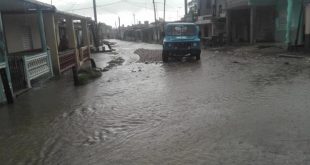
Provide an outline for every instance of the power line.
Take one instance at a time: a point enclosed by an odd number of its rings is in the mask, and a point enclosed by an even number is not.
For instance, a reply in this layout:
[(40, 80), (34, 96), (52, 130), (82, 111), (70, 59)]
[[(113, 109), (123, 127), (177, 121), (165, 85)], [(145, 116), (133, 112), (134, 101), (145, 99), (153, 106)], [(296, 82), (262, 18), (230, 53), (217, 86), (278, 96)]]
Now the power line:
[[(104, 7), (112, 5), (119, 3), (122, 3), (122, 1), (120, 0), (115, 2), (114, 2), (102, 5), (97, 5), (97, 9), (98, 8)], [(91, 9), (94, 7), (84, 7), (86, 8), (72, 9), (68, 11), (84, 10), (87, 9)]]

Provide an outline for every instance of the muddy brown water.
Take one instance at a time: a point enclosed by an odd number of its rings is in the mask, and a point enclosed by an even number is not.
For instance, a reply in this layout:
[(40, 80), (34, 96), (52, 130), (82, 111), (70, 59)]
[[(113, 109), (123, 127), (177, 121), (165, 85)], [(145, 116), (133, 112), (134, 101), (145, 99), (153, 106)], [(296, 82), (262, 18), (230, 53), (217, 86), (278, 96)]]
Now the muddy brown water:
[(102, 77), (82, 87), (73, 87), (72, 76), (68, 75), (59, 80), (53, 81), (33, 90), (16, 99), (16, 104), (8, 106), (0, 106), (0, 164), (14, 165), (19, 164), (59, 164), (63, 165), (108, 164), (205, 164), (209, 165), (274, 164), (282, 165), (303, 164), (309, 164), (310, 152), (310, 121), (309, 102), (310, 96), (309, 65), (306, 60), (290, 59), (289, 65), (285, 64), (289, 59), (270, 57), (236, 56), (225, 53), (204, 52), (200, 62), (190, 59), (182, 61), (172, 61), (167, 64), (153, 64), (136, 63), (140, 58), (132, 52), (139, 48), (160, 49), (161, 46), (138, 43), (131, 43), (118, 41), (117, 51), (120, 53), (107, 55), (99, 54), (94, 55), (99, 67), (105, 67), (110, 60), (120, 56), (125, 60), (124, 64), (116, 67), (104, 73)]

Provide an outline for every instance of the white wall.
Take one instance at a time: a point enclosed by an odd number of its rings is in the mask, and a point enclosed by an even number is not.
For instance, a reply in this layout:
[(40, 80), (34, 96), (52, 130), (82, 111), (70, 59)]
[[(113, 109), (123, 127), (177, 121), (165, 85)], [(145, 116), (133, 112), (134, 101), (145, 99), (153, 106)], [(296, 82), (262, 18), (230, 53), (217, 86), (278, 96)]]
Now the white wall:
[(7, 15), (3, 15), (3, 21), (7, 43), (9, 53), (13, 53), (18, 52), (25, 51), (23, 47), (22, 36), (23, 36), (21, 28), (24, 26), (29, 26), (31, 29), (33, 44), (33, 49), (40, 49), (41, 47), (40, 33), (39, 29), (39, 25), (37, 22), (37, 15), (35, 14), (5, 14)]

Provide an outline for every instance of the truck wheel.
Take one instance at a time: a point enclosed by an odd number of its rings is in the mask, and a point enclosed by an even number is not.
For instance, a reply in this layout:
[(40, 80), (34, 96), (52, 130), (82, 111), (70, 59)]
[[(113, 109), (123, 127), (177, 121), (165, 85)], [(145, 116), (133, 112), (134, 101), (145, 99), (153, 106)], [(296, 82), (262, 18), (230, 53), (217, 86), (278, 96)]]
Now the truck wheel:
[(196, 60), (199, 61), (200, 59), (200, 54), (197, 54), (196, 56)]
[(162, 54), (162, 59), (164, 63), (167, 62), (168, 62), (168, 57), (167, 53), (163, 51)]

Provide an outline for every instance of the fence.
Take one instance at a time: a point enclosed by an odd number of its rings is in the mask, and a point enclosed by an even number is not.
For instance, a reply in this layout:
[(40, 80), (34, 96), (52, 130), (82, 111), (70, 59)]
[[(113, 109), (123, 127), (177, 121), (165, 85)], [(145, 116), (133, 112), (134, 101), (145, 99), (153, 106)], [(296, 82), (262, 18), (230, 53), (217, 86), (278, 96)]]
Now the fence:
[(38, 78), (44, 75), (48, 75), (49, 73), (49, 77), (52, 77), (53, 75), (51, 60), (48, 52), (44, 52), (39, 54), (33, 55), (9, 55), (8, 58), (8, 62), (11, 76), (13, 91), (16, 92), (27, 88), (31, 88), (31, 80), (37, 79)]
[(75, 55), (76, 57), (75, 52), (76, 54), (75, 50), (66, 50), (68, 51), (59, 52), (59, 56), (60, 68), (60, 72), (63, 72), (75, 66), (76, 64)]
[(81, 47), (79, 50), (79, 55), (80, 61), (84, 61), (90, 58), (90, 56), (89, 47), (87, 46), (83, 46), (85, 47)]
[(23, 56), (17, 55), (9, 55), (8, 57), (8, 61), (11, 77), (12, 85), (14, 93), (15, 92), (22, 90), (27, 88), (26, 73), (25, 75), (24, 66)]
[(25, 63), (24, 67), (25, 67), (26, 74), (27, 86), (29, 88), (31, 88), (31, 80), (33, 80), (46, 74), (50, 74), (51, 78), (53, 75), (53, 74), (51, 62), (50, 57), (48, 52), (44, 52), (36, 55), (28, 56), (23, 56), (23, 59)]

